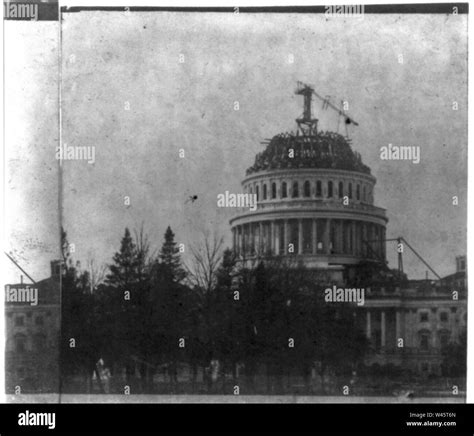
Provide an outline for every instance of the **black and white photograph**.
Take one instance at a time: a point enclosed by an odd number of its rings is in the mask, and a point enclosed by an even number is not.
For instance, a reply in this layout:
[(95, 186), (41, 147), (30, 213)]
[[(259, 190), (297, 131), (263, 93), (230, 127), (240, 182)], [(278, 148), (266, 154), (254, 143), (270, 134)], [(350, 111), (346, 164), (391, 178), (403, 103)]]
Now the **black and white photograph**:
[[(4, 281), (4, 390), (7, 403), (350, 403), (445, 404), (466, 403), (467, 393), (468, 4), (330, 5), (259, 7), (221, 5), (189, 8), (158, 5), (14, 1), (4, 3)], [(19, 419), (39, 425), (28, 413)], [(414, 414), (412, 421), (427, 420)]]

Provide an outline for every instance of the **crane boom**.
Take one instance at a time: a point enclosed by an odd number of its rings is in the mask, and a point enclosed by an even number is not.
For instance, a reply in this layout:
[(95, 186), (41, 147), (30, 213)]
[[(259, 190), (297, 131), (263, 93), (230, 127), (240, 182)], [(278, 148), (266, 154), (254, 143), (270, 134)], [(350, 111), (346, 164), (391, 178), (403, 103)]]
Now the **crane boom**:
[(327, 99), (321, 96), (313, 89), (312, 91), (314, 95), (324, 102), (327, 106), (329, 106), (336, 111), (339, 115), (344, 117), (346, 122), (346, 124), (353, 124), (356, 126), (360, 125), (354, 120), (334, 105)]

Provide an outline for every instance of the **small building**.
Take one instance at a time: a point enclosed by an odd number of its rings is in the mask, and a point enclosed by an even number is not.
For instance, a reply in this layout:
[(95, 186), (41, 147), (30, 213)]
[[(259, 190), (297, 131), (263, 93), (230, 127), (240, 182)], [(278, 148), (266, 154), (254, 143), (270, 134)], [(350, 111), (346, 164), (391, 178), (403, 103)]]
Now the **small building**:
[(24, 283), (22, 277), (19, 283), (5, 285), (5, 319), (6, 327), (5, 384), (7, 393), (50, 393), (59, 391), (59, 345), (60, 323), (60, 261), (51, 261), (51, 277), (34, 283)]

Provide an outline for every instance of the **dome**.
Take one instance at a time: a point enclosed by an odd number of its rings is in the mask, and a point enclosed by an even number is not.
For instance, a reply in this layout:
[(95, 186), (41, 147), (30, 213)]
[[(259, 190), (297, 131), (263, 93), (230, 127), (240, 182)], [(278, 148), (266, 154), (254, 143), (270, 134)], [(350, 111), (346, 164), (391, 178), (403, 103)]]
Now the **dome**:
[[(246, 174), (248, 175), (261, 171), (294, 168), (333, 169), (352, 171), (370, 174), (370, 168), (362, 163), (361, 157), (359, 153), (353, 151), (347, 139), (338, 133), (325, 131), (327, 132), (318, 132), (313, 135), (306, 135), (298, 133), (284, 133), (274, 136), (267, 145), (264, 151), (257, 154), (253, 166), (247, 169)], [(291, 148), (293, 152), (290, 158), (290, 152)]]

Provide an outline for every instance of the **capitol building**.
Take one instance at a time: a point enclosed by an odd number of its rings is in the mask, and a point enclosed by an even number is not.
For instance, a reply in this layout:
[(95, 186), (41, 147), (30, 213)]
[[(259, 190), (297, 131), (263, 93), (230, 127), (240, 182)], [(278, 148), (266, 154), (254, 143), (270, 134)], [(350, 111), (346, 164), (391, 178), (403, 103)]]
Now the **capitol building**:
[[(342, 286), (354, 283), (360, 267), (373, 266), (373, 270), (385, 272), (384, 282), (375, 278), (365, 283), (365, 305), (356, 309), (358, 322), (370, 345), (367, 364), (393, 365), (425, 375), (440, 374), (444, 371), (443, 348), (452, 343), (457, 343), (467, 324), (465, 255), (456, 260), (456, 273), (436, 280), (407, 280), (402, 284), (386, 263), (387, 228), (386, 210), (377, 206), (374, 197), (375, 178), (371, 173), (371, 169), (362, 162), (361, 155), (353, 150), (349, 139), (337, 133), (318, 131), (318, 119), (311, 118), (311, 102), (314, 95), (319, 97), (311, 87), (299, 83), (296, 93), (304, 97), (303, 117), (296, 119), (298, 131), (277, 134), (267, 141), (265, 150), (257, 155), (254, 163), (247, 171), (242, 183), (243, 193), (256, 195), (257, 207), (253, 210), (245, 210), (230, 220), (234, 251), (242, 264), (250, 266), (257, 261), (273, 258), (292, 260), (310, 270), (317, 283)], [(338, 110), (346, 124), (358, 124), (343, 112)], [(403, 269), (399, 253), (399, 273)], [(454, 291), (459, 298), (453, 298)]]
[(248, 169), (242, 184), (244, 193), (256, 195), (258, 206), (256, 210), (243, 213), (231, 220), (234, 250), (244, 260), (269, 256), (297, 256), (307, 268), (331, 271), (332, 280), (341, 281), (344, 267), (367, 261), (385, 262), (386, 217), (385, 210), (374, 205), (374, 189), (376, 181), (369, 168), (363, 164), (360, 154), (353, 151), (348, 140), (338, 133), (317, 131), (317, 120), (311, 118), (311, 88), (306, 86), (300, 90), (305, 99), (305, 115), (298, 120), (298, 132), (278, 134), (269, 141), (265, 150), (257, 155), (253, 166)]

